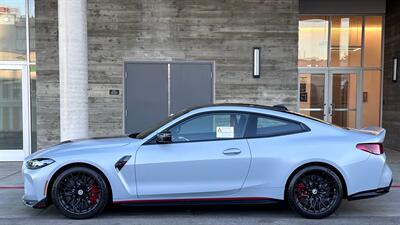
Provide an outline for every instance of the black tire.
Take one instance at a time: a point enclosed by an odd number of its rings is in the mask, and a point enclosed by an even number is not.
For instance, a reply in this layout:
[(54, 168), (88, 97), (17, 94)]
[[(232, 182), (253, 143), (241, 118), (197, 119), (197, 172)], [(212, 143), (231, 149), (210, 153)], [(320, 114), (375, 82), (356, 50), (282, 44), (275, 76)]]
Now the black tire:
[(326, 217), (334, 213), (339, 206), (343, 197), (343, 185), (339, 177), (335, 172), (328, 168), (320, 166), (311, 166), (302, 169), (295, 174), (288, 185), (286, 196), (290, 207), (302, 216), (306, 218), (319, 219)]
[(84, 219), (94, 217), (103, 211), (109, 200), (109, 191), (104, 177), (96, 171), (87, 167), (73, 167), (68, 169), (67, 169), (57, 176), (52, 187), (51, 194), (52, 200), (56, 208), (66, 217), (74, 219)]

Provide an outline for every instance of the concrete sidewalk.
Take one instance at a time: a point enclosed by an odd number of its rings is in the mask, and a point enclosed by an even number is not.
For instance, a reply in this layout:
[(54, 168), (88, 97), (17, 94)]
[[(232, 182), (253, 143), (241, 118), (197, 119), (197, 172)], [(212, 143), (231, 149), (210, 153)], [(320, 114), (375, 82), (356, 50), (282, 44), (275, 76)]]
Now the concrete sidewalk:
[(22, 162), (0, 162), (0, 187), (5, 185), (10, 186), (21, 185), (23, 184), (23, 180), (21, 170)]
[[(52, 205), (46, 209), (32, 209), (23, 205), (21, 199), (23, 192), (22, 185), (21, 166), (21, 162), (0, 162), (0, 224), (80, 224), (103, 224), (107, 225), (116, 224), (227, 224), (320, 224), (322, 220), (311, 220), (303, 219), (289, 209), (279, 204), (274, 205), (242, 206), (205, 206), (157, 207), (112, 207), (108, 209), (101, 215), (93, 219), (80, 221), (67, 219), (60, 215)], [(323, 224), (391, 224), (400, 225), (400, 180), (400, 152), (386, 149), (387, 159), (394, 174), (394, 186), (388, 194), (376, 198), (354, 201), (343, 201), (340, 207), (334, 215), (323, 220)]]

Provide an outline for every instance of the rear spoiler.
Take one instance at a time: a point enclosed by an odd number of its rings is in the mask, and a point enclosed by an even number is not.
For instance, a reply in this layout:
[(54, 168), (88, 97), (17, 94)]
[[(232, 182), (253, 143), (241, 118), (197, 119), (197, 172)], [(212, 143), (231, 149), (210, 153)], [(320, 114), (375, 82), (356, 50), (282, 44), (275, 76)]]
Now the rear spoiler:
[(371, 127), (367, 127), (360, 129), (350, 129), (357, 132), (359, 132), (374, 135), (376, 137), (376, 141), (382, 143), (384, 143), (383, 142), (385, 138), (386, 131), (385, 129), (380, 127), (370, 126)]

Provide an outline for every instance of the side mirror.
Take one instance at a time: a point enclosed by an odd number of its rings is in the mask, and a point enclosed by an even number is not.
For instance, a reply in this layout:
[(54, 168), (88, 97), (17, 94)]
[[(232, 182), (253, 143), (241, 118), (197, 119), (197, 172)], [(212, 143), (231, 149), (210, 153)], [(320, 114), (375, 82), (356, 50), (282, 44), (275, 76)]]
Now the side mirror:
[(170, 131), (164, 131), (162, 132), (157, 134), (156, 138), (156, 142), (160, 144), (165, 144), (172, 143), (172, 136)]

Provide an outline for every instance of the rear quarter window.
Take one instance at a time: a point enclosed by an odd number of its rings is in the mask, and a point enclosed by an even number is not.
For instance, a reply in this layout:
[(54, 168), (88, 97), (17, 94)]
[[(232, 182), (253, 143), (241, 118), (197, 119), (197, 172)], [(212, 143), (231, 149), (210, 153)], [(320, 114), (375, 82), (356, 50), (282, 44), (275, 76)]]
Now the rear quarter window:
[(261, 137), (276, 136), (289, 134), (298, 133), (306, 131), (305, 127), (299, 122), (284, 119), (270, 116), (258, 115), (252, 115), (250, 119), (247, 133), (246, 137)]

